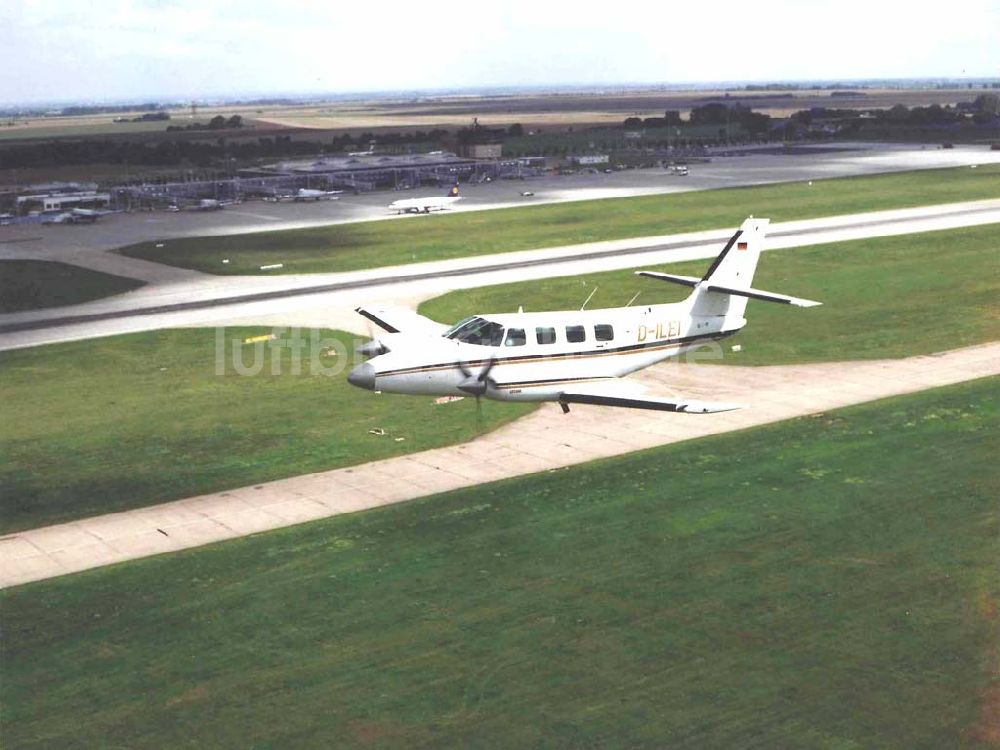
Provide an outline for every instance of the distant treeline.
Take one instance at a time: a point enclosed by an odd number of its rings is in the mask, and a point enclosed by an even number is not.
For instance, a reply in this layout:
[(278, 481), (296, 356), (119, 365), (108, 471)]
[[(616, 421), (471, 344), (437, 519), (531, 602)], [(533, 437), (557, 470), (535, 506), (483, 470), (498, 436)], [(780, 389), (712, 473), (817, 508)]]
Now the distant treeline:
[(900, 126), (947, 126), (967, 124), (984, 125), (995, 125), (1000, 117), (1000, 94), (989, 93), (978, 96), (974, 101), (961, 103), (954, 107), (937, 105), (907, 107), (903, 105), (896, 105), (888, 109), (857, 110), (819, 107), (799, 111), (791, 115), (790, 124), (811, 125), (818, 122), (873, 122), (885, 127)]
[(227, 119), (221, 115), (217, 115), (207, 122), (196, 122), (185, 125), (171, 125), (166, 128), (167, 132), (201, 130), (216, 130), (239, 129), (243, 127), (243, 121), (241, 115), (233, 115)]
[[(899, 104), (887, 109), (843, 109), (816, 107), (795, 112), (784, 125), (786, 129), (822, 123), (838, 123), (843, 126), (868, 120), (890, 127), (895, 125), (920, 126), (930, 125), (943, 126), (971, 123), (978, 125), (995, 124), (1000, 114), (1000, 94), (984, 93), (971, 102), (961, 103), (954, 107), (937, 105), (908, 107)], [(667, 110), (663, 117), (638, 118), (630, 117), (623, 120), (623, 127), (628, 130), (665, 128), (684, 124), (697, 125), (739, 126), (749, 134), (762, 134), (775, 127), (770, 116), (756, 112), (743, 104), (717, 101), (693, 108), (687, 121), (683, 120), (679, 112)]]
[[(213, 140), (179, 139), (144, 141), (129, 139), (60, 139), (0, 147), (0, 169), (8, 169), (97, 164), (120, 164), (154, 166), (183, 166), (210, 167), (232, 158), (244, 164), (255, 160), (321, 154), (342, 155), (346, 152), (365, 150), (377, 137), (372, 133), (367, 132), (354, 136), (346, 134), (333, 137), (326, 141), (298, 140), (289, 135), (232, 138), (220, 137)], [(448, 134), (446, 130), (436, 129), (409, 133), (380, 134), (376, 141), (381, 145), (403, 145), (411, 143), (440, 143)]]
[(125, 122), (139, 122), (162, 121), (170, 119), (170, 113), (163, 111), (158, 112), (145, 113), (136, 117), (129, 118), (125, 117), (118, 117), (114, 118), (114, 122), (118, 123)]
[(159, 104), (154, 102), (128, 105), (108, 106), (104, 105), (82, 106), (71, 106), (65, 107), (58, 111), (61, 116), (76, 116), (137, 111), (155, 111), (161, 108)]
[[(739, 126), (749, 134), (759, 134), (767, 132), (771, 127), (771, 117), (762, 113), (754, 112), (750, 107), (737, 103), (712, 102), (692, 109), (686, 124), (697, 125)], [(628, 130), (643, 128), (658, 128), (679, 126), (685, 123), (678, 111), (666, 110), (664, 117), (645, 118), (631, 117), (624, 120), (623, 127)]]

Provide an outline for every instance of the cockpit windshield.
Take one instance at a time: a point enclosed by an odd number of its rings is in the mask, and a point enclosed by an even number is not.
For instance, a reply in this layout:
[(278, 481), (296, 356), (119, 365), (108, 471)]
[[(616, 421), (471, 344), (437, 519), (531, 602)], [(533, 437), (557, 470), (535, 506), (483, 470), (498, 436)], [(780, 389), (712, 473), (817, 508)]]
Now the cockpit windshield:
[(500, 346), (503, 340), (504, 330), (503, 326), (480, 317), (471, 317), (461, 321), (444, 333), (444, 337), (470, 344), (489, 346)]

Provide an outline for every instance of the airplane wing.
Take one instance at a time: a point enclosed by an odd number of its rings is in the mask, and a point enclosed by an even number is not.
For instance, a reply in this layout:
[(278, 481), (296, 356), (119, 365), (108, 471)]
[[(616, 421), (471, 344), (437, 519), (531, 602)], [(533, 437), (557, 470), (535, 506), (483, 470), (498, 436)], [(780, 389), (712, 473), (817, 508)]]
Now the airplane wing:
[(410, 333), (422, 333), (430, 335), (440, 335), (449, 327), (418, 314), (407, 308), (399, 306), (370, 306), (368, 307), (358, 307), (355, 311), (389, 333), (397, 333), (403, 331)]
[(618, 379), (612, 379), (570, 387), (560, 395), (559, 402), (566, 411), (571, 403), (594, 405), (623, 407), (663, 411), (701, 414), (727, 411), (742, 408), (742, 404), (711, 402), (673, 397), (665, 397), (647, 394), (643, 386), (633, 381)]

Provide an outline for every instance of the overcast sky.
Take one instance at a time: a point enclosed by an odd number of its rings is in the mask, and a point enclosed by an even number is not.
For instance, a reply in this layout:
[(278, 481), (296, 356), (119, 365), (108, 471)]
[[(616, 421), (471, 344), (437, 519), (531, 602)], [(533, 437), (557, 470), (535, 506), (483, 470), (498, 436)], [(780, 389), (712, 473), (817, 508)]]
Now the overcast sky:
[(1000, 0), (955, 0), (927, 8), (911, 1), (847, 0), (820, 2), (773, 0), (714, 0), (696, 3), (642, 2), (599, 3), (510, 0), (475, 2), (412, 0), (405, 2), (308, 2), (304, 0), (10, 0), (0, 4), (0, 102), (204, 97), (285, 92), (347, 93), (360, 91), (533, 85), (878, 78), (1000, 76)]

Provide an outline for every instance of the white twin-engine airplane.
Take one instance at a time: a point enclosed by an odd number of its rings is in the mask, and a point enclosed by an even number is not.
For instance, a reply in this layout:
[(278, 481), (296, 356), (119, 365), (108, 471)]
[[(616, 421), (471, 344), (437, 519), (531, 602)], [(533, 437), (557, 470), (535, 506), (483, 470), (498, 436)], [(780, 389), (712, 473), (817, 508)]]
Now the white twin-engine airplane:
[(754, 289), (751, 285), (769, 219), (746, 219), (701, 279), (640, 270), (639, 275), (692, 287), (692, 293), (679, 303), (594, 310), (480, 315), (470, 317), (449, 328), (403, 308), (360, 308), (356, 311), (388, 332), (358, 349), (361, 354), (373, 357), (348, 373), (349, 383), (369, 390), (426, 396), (480, 396), (501, 401), (557, 401), (566, 413), (570, 404), (589, 404), (692, 413), (709, 413), (741, 408), (736, 404), (706, 402), (647, 394), (639, 383), (622, 378), (628, 374), (735, 333), (746, 325), (745, 310), (749, 298), (810, 308), (821, 303)]
[(445, 196), (401, 199), (391, 203), (388, 208), (399, 213), (428, 213), (433, 210), (445, 210), (461, 199), (458, 186), (454, 184)]

